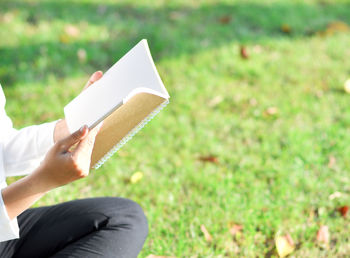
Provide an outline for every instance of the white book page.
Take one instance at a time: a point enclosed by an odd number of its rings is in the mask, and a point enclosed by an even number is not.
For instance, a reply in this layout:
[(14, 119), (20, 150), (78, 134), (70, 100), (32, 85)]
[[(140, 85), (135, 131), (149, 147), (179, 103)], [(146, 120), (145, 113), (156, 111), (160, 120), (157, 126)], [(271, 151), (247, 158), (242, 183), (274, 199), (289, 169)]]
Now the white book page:
[(116, 109), (124, 103), (135, 94), (141, 92), (148, 92), (162, 97), (168, 99), (169, 95), (162, 82), (154, 64), (146, 40), (142, 40), (106, 72), (103, 77), (81, 93), (64, 108), (65, 117), (69, 130), (71, 133), (79, 129), (81, 126), (86, 125), (90, 128), (94, 127)]

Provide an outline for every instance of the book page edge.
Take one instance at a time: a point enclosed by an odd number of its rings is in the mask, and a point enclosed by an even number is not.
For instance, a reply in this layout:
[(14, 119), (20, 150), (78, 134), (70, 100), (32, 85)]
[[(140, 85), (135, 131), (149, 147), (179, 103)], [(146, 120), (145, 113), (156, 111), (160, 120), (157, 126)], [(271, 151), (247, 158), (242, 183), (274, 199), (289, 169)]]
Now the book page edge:
[(113, 155), (122, 147), (136, 134), (151, 120), (166, 106), (169, 104), (169, 100), (170, 99), (166, 98), (163, 103), (162, 103), (155, 109), (137, 125), (126, 135), (112, 148), (99, 160), (94, 164), (90, 167), (94, 169), (96, 169), (95, 170), (99, 168)]

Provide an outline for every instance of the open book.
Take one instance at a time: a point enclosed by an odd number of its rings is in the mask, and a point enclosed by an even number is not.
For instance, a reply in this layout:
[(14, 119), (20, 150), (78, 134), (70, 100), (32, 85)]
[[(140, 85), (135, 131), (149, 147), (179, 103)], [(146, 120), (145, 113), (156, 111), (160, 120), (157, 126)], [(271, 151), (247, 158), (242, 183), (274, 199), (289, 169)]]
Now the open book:
[(82, 92), (64, 108), (65, 118), (70, 132), (72, 133), (80, 128), (81, 126), (86, 125), (91, 129), (103, 121), (102, 127), (96, 138), (95, 144), (93, 150), (91, 164), (91, 168), (98, 168), (112, 155), (119, 149), (163, 108), (169, 101), (169, 95), (162, 82), (152, 59), (146, 40), (142, 40), (126, 54), (104, 74), (102, 78)]

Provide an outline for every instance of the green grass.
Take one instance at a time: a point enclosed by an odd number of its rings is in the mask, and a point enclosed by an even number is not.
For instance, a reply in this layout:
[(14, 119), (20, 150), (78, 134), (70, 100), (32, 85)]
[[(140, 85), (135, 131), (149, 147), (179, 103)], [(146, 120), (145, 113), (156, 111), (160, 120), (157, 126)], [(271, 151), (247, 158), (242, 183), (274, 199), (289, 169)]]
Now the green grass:
[[(90, 73), (99, 69), (105, 70), (142, 38), (147, 38), (158, 69), (171, 96), (171, 104), (101, 168), (92, 172), (88, 178), (53, 191), (38, 202), (36, 206), (93, 196), (123, 196), (137, 201), (144, 209), (150, 223), (150, 233), (140, 258), (152, 254), (186, 257), (251, 257), (276, 256), (273, 239), (277, 232), (289, 232), (298, 246), (292, 255), (299, 257), (344, 257), (350, 253), (349, 218), (343, 218), (335, 211), (340, 205), (350, 204), (350, 129), (349, 95), (343, 91), (344, 82), (350, 77), (350, 32), (340, 32), (325, 36), (319, 35), (332, 21), (340, 21), (350, 24), (350, 1), (321, 0), (296, 1), (254, 0), (190, 0), (163, 1), (159, 0), (118, 1), (73, 0), (72, 1), (6, 1), (0, 3), (0, 80), (8, 99), (7, 110), (17, 128), (63, 117), (63, 108), (82, 88)], [(328, 225), (331, 236), (330, 249), (320, 249), (315, 242), (316, 233), (320, 225)], [(242, 236), (232, 241), (227, 226), (231, 221), (244, 226)], [(138, 170), (144, 174), (143, 180), (133, 185), (127, 180)], [(200, 228), (203, 223), (214, 238), (211, 244), (206, 242)], [(201, 162), (198, 158), (207, 155), (218, 156), (218, 164)], [(67, 25), (74, 25), (80, 30), (77, 36), (71, 36), (64, 32)], [(241, 58), (239, 52), (240, 45), (246, 45), (251, 57), (246, 60)], [(79, 61), (77, 54), (78, 49), (86, 50), (87, 59)], [(276, 107), (278, 111), (276, 115), (266, 115), (268, 107)], [(218, 22), (222, 16), (232, 17), (228, 25)], [(291, 33), (283, 33), (280, 28), (284, 24), (290, 25)], [(329, 156), (336, 157), (336, 165), (328, 168)], [(342, 192), (341, 197), (332, 200), (328, 197), (336, 191)]]

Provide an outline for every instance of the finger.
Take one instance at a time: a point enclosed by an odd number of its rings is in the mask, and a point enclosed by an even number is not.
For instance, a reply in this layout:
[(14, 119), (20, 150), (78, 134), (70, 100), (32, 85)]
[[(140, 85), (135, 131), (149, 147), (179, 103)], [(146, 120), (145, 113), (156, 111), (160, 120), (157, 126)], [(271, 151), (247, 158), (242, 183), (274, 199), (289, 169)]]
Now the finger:
[(95, 127), (97, 131), (97, 134), (100, 132), (103, 125), (104, 121), (102, 121)]
[(102, 71), (97, 71), (93, 74), (92, 74), (90, 78), (84, 87), (84, 89), (82, 90), (84, 90), (94, 83), (95, 82), (97, 81), (102, 77), (103, 73)]
[(57, 144), (62, 151), (68, 151), (72, 146), (85, 138), (87, 138), (86, 137), (88, 133), (88, 127), (85, 125), (72, 134), (63, 139), (58, 142), (57, 143)]
[(94, 129), (90, 131), (88, 135), (83, 139), (81, 140), (75, 149), (73, 153), (73, 156), (77, 157), (76, 156), (81, 154), (86, 155), (89, 159), (91, 156), (94, 145), (96, 136), (99, 130), (99, 128), (94, 128)]

